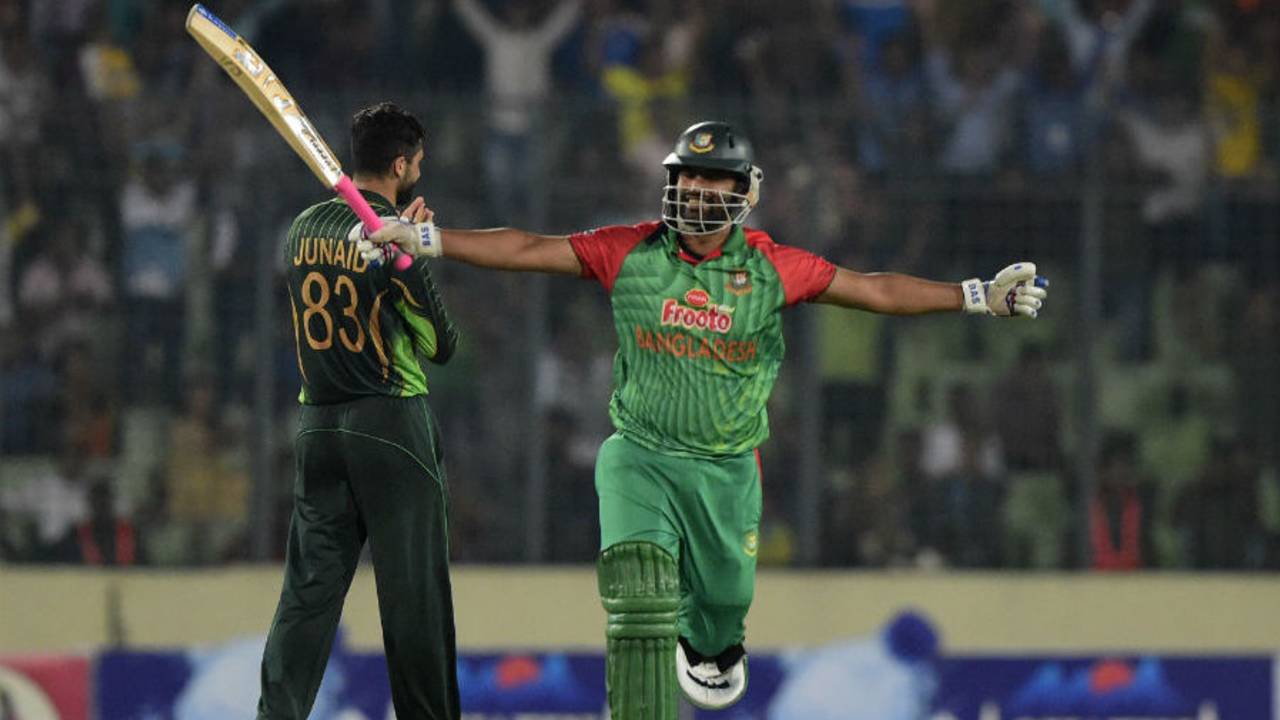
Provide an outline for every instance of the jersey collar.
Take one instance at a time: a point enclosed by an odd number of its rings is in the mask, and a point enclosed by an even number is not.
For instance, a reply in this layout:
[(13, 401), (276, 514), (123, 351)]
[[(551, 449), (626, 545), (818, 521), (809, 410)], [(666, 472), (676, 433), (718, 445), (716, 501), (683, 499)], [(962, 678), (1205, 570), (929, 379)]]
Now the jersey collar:
[(700, 259), (685, 251), (681, 245), (677, 231), (668, 227), (664, 234), (664, 241), (669, 253), (674, 257), (691, 265), (697, 265), (723, 256), (728, 257), (736, 257), (746, 248), (745, 235), (741, 225), (735, 225), (722, 245)]
[(365, 189), (359, 189), (360, 193), (375, 211), (379, 215), (397, 215), (398, 213), (393, 203), (379, 193)]

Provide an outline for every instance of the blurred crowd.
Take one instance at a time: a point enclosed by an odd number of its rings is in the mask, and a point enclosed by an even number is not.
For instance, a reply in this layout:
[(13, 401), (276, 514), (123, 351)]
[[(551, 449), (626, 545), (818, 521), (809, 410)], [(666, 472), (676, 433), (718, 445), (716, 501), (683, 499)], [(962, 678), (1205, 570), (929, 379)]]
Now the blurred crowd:
[[(856, 270), (892, 270), (951, 280), (994, 272), (1008, 261), (1034, 258), (1054, 284), (1054, 303), (1037, 323), (1008, 324), (951, 318), (893, 319), (820, 307), (788, 314), (789, 357), (770, 408), (775, 435), (765, 447), (761, 563), (875, 567), (1280, 569), (1280, 5), (1265, 0), (742, 0), (228, 0), (207, 4), (258, 49), (342, 156), (348, 117), (358, 107), (390, 97), (421, 116), (429, 131), (421, 190), (446, 226), (513, 224), (556, 233), (657, 216), (663, 159), (677, 133), (699, 118), (729, 119), (752, 139), (765, 179), (762, 204), (749, 223)], [(0, 561), (105, 564), (211, 564), (280, 556), (289, 506), (297, 372), (282, 294), (279, 245), (290, 218), (325, 192), (181, 28), (190, 3), (173, 0), (0, 0)], [(604, 295), (586, 283), (495, 274), (443, 263), (443, 292), (464, 336), (460, 355), (428, 377), (446, 440), (455, 560), (497, 562), (525, 560), (530, 494), (546, 497), (545, 561), (590, 562), (596, 549), (592, 456), (606, 433), (613, 332)], [(818, 456), (819, 484), (797, 482), (804, 458)], [(818, 527), (817, 551), (805, 556), (803, 537)]]

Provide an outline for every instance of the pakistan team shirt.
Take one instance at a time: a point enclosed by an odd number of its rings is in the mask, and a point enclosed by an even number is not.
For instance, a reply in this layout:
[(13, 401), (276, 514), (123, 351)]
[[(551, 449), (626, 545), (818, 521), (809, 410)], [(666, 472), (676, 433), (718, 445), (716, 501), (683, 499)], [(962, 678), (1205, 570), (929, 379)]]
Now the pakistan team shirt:
[(609, 293), (619, 346), (614, 365), (614, 391), (610, 405), (611, 418), (619, 433), (648, 448), (685, 456), (729, 456), (751, 451), (769, 436), (766, 405), (785, 351), (780, 309), (818, 297), (829, 286), (837, 269), (830, 261), (798, 248), (777, 244), (763, 231), (735, 226), (722, 248), (700, 260), (683, 251), (674, 232), (656, 221), (632, 226), (610, 226), (570, 236), (571, 244), (583, 268), (583, 276), (599, 281)]
[[(346, 237), (359, 218), (337, 197), (306, 209), (293, 222), (286, 242), (285, 262), (297, 358), (303, 382), (299, 400), (308, 404), (328, 404), (370, 395), (407, 396), (426, 394), (427, 383), (420, 359), (443, 363), (452, 354), (457, 338), (423, 258), (401, 273), (392, 269), (389, 262), (371, 266), (356, 250), (356, 243)], [(394, 207), (377, 193), (361, 191), (378, 216), (398, 215)]]

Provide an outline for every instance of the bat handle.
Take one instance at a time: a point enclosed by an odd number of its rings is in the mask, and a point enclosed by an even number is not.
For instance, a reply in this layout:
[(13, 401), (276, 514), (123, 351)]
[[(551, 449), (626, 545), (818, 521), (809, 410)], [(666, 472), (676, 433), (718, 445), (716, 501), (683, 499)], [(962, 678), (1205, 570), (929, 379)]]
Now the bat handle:
[[(382, 222), (349, 177), (343, 174), (333, 189), (338, 193), (357, 215), (368, 230), (375, 232), (382, 227)], [(405, 271), (412, 263), (412, 258), (392, 245), (393, 267), (398, 271)]]

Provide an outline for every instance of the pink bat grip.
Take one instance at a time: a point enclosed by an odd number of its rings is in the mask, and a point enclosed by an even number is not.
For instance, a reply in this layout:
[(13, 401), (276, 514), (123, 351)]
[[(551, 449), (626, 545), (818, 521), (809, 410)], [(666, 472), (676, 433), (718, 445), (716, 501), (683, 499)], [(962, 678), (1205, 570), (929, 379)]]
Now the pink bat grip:
[[(371, 232), (375, 232), (382, 227), (381, 221), (349, 177), (344, 174), (333, 189), (338, 193), (357, 215), (363, 223)], [(405, 271), (412, 263), (412, 258), (393, 247), (392, 252), (394, 258), (393, 267), (398, 271)]]

